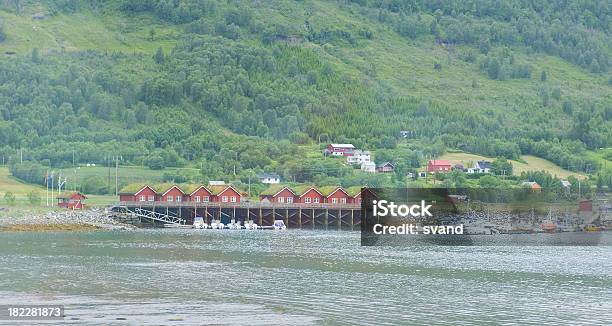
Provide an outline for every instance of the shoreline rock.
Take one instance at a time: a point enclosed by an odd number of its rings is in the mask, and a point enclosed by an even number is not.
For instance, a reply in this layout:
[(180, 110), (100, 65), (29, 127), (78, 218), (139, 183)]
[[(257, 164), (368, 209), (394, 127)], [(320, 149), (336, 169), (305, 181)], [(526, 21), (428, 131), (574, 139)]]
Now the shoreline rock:
[(117, 222), (112, 219), (105, 210), (99, 208), (87, 209), (89, 210), (77, 211), (68, 210), (64, 211), (52, 210), (41, 213), (32, 213), (25, 211), (18, 211), (20, 216), (0, 216), (0, 231), (30, 231), (34, 232), (41, 231), (84, 231), (107, 230), (131, 230), (136, 228), (130, 225)]

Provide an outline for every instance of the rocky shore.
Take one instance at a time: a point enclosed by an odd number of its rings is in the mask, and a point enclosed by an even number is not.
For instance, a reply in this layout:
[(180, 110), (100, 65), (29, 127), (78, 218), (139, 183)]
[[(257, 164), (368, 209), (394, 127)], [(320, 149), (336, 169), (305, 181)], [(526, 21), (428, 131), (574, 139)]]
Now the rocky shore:
[(104, 209), (97, 208), (80, 211), (65, 210), (65, 211), (54, 210), (46, 211), (38, 211), (14, 209), (9, 211), (5, 211), (0, 214), (0, 231), (82, 231), (105, 230), (124, 230), (133, 229), (133, 226), (117, 222), (108, 216)]

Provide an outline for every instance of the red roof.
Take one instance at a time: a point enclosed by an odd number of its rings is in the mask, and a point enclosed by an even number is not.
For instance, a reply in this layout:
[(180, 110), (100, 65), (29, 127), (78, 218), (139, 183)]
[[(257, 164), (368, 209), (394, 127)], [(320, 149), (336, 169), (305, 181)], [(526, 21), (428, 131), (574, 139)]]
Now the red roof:
[(439, 166), (449, 166), (452, 164), (447, 160), (430, 160), (429, 163), (430, 165)]

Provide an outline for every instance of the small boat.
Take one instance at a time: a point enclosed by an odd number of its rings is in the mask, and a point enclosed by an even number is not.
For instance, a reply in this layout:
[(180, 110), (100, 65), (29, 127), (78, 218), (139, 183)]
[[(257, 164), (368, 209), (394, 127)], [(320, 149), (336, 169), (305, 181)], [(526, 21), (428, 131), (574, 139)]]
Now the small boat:
[(540, 227), (543, 233), (556, 233), (557, 231), (557, 223), (553, 220), (553, 216), (552, 209), (550, 206), (549, 209), (546, 219), (541, 222)]
[(195, 217), (194, 219), (193, 226), (194, 228), (199, 229), (207, 229), (208, 227), (207, 223), (205, 223), (203, 217)]
[(552, 221), (553, 220), (547, 219), (542, 222), (540, 226), (542, 232), (547, 233), (553, 233), (557, 232), (557, 224)]
[(224, 229), (225, 227), (225, 225), (223, 223), (215, 221), (214, 220), (211, 224), (211, 228), (214, 229)]
[(588, 224), (590, 225), (585, 226), (584, 231), (589, 232), (595, 232), (602, 231), (602, 228), (598, 226), (592, 224)]
[(274, 224), (273, 226), (274, 230), (286, 230), (287, 228), (283, 221), (284, 220), (275, 220)]

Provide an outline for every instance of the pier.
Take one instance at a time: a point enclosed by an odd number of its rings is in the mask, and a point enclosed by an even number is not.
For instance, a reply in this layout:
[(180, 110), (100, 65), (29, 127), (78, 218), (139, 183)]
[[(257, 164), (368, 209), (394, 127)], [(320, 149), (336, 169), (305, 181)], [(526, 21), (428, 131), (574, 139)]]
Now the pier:
[(250, 221), (261, 226), (272, 226), (275, 220), (282, 220), (289, 229), (349, 230), (359, 230), (361, 226), (361, 207), (357, 204), (333, 204), (329, 203), (317, 204), (289, 203), (284, 204), (264, 202), (223, 203), (219, 202), (198, 203), (192, 202), (131, 202), (121, 201), (111, 208), (111, 215), (114, 219), (131, 224), (139, 224), (145, 226), (161, 227), (165, 224), (192, 225), (195, 217), (202, 217), (207, 224), (215, 220), (228, 225), (232, 221), (239, 222), (244, 225)]

